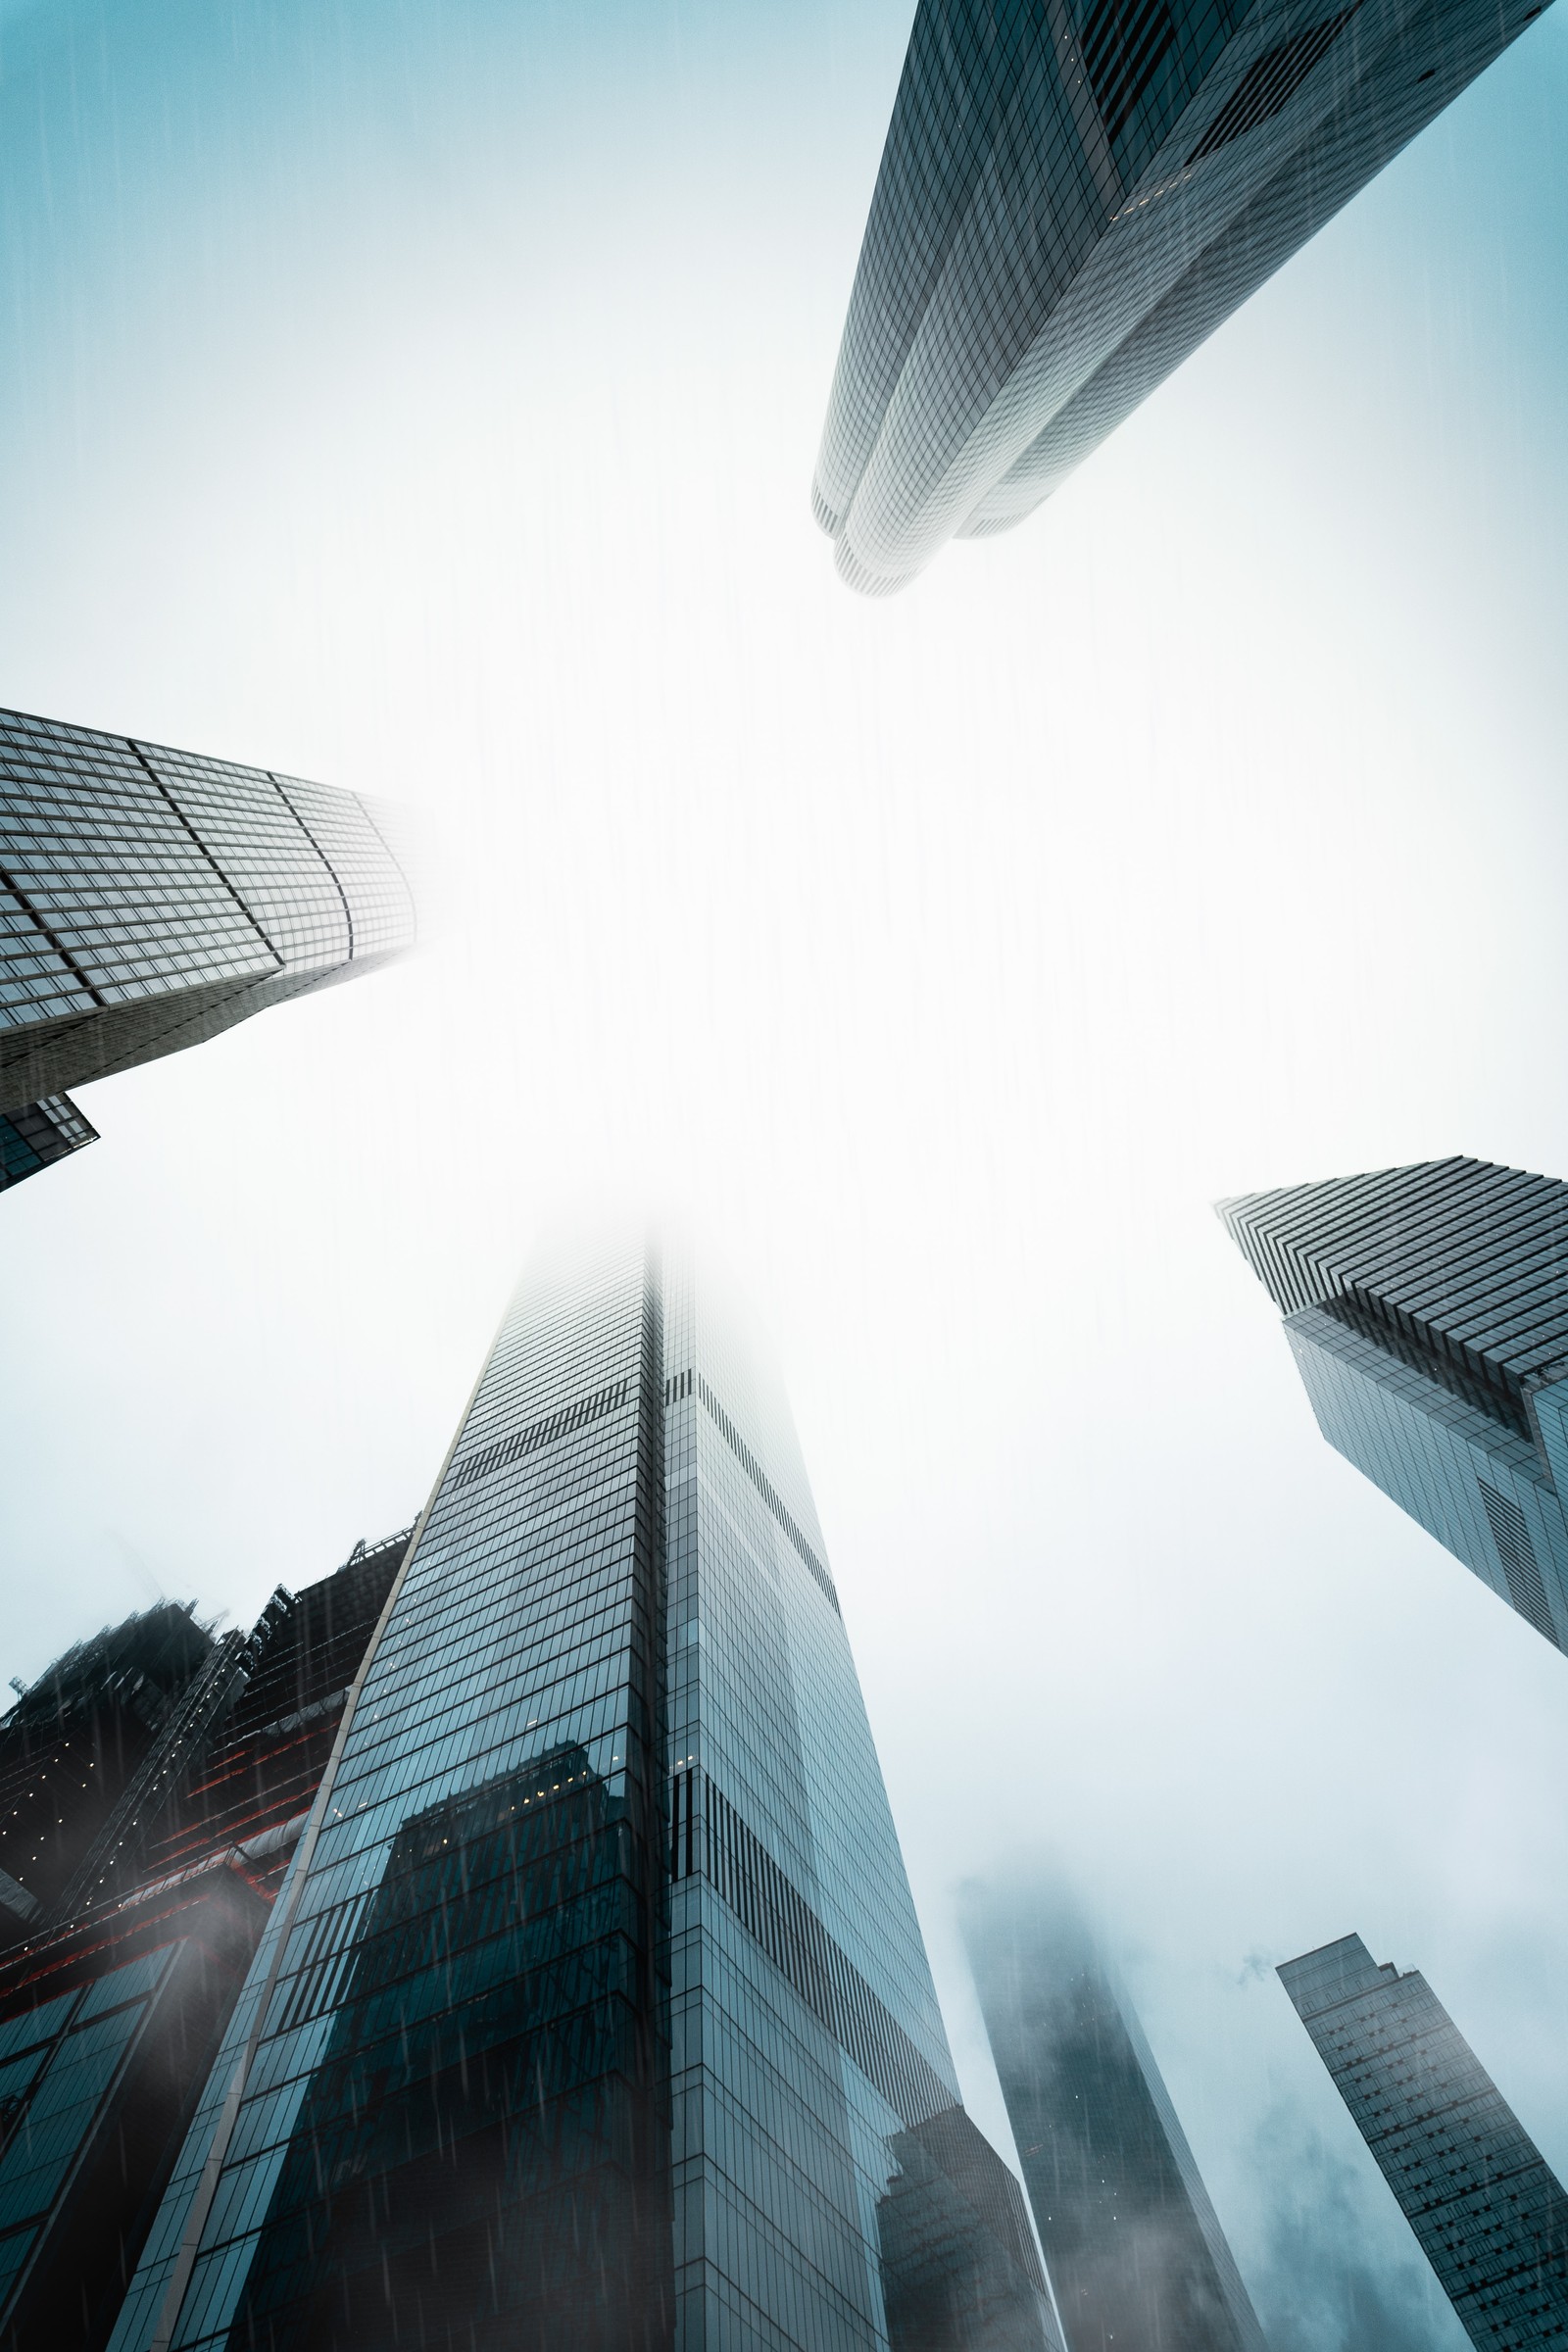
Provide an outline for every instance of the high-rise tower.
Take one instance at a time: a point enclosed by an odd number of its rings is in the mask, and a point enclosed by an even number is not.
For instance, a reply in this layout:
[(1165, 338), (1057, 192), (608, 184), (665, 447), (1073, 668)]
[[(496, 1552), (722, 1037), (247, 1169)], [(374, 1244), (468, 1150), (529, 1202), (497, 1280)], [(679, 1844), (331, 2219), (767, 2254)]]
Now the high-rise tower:
[(920, 0), (865, 230), (814, 480), (813, 509), (852, 586), (884, 594), (909, 581), (950, 537), (994, 535), (1023, 518), (1154, 387), (1542, 12), (1543, 0)]
[(267, 1006), (372, 967), (413, 945), (416, 918), (405, 868), (391, 842), (389, 810), (352, 792), (14, 712), (0, 712), (0, 1190), (96, 1139), (65, 1090), (199, 1043)]
[(971, 1888), (964, 1916), (965, 1935), (983, 2014), (1070, 2352), (1266, 2352), (1265, 2339), (1126, 1987), (1063, 1889), (1048, 1883), (1000, 1894)]
[(1534, 2347), (1568, 2347), (1568, 2196), (1421, 1975), (1374, 1963), (1361, 1938), (1351, 1936), (1279, 1967), (1281, 1980), (1478, 2352), (1533, 2352)]
[(738, 1316), (685, 1259), (616, 1245), (549, 1258), (516, 1293), (345, 1709), (338, 1745), (122, 2315), (115, 2352), (172, 2346), (536, 2347), (914, 2352), (946, 2276), (1001, 2328), (972, 2342), (1046, 2352), (1049, 2307), (1001, 2160), (958, 2120), (956, 2084), (820, 1533), (784, 1401)]
[(1220, 1203), (1218, 1213), (1278, 1306), (1319, 1426), (1328, 1441), (1555, 1645), (1568, 1642), (1568, 1184), (1462, 1156), (1243, 1197)]

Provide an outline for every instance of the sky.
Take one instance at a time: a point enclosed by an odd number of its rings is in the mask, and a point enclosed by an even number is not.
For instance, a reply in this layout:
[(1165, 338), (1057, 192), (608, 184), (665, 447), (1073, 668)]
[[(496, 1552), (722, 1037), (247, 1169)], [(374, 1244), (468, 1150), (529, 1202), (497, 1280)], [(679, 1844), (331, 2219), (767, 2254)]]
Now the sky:
[(431, 868), (429, 941), (413, 959), (80, 1095), (104, 1141), (6, 1202), (0, 1673), (27, 1680), (72, 1640), (166, 1592), (236, 1622), (418, 1512), (518, 1267), (563, 1208), (679, 1213), (742, 1273), (778, 1344), (965, 2085), (981, 2124), (1008, 2144), (954, 1927), (959, 1886), (1061, 1856), (1103, 1920), (1277, 2352), (1459, 2352), (1465, 2342), (1272, 1974), (1275, 1962), (1348, 1932), (1430, 1980), (1559, 2171), (1567, 2170), (1568, 1666), (1318, 1439), (1274, 1311), (1210, 1212), (1227, 1194), (1459, 1151), (1568, 1175), (1568, 1109), (1558, 1081), (1568, 701), (1568, 211), (1560, 172), (1568, 27), (1551, 10), (1012, 535), (952, 547), (899, 599), (855, 599), (808, 515), (809, 474), (908, 23), (908, 0), (659, 0), (585, 8), (474, 0), (0, 0), (0, 703), (388, 795), (417, 812)]

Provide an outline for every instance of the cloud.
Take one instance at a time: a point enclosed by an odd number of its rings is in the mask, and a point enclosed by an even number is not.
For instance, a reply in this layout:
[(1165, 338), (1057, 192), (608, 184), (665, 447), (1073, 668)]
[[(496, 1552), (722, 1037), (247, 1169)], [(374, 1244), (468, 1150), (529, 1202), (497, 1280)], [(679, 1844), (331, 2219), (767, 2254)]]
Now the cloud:
[(1267, 2224), (1263, 2260), (1250, 2270), (1255, 2302), (1273, 2352), (1443, 2352), (1465, 2341), (1429, 2268), (1412, 2241), (1400, 2248), (1401, 2218), (1380, 2212), (1372, 2185), (1322, 2140), (1295, 2108), (1280, 2104), (1268, 2114), (1254, 2137), (1259, 2178), (1278, 2182), (1279, 2194)]

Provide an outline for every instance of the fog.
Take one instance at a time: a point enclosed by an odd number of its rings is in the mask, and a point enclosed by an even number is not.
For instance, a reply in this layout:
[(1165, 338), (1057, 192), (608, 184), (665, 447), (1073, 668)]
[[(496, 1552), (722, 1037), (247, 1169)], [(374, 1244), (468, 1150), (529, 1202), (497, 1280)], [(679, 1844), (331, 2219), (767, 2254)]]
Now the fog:
[(164, 1592), (248, 1621), (275, 1582), (307, 1583), (420, 1507), (518, 1265), (563, 1205), (681, 1212), (741, 1270), (778, 1345), (963, 2077), (979, 2122), (1008, 2145), (952, 1917), (956, 1886), (1052, 1846), (1098, 1903), (1276, 2352), (1389, 2352), (1464, 2343), (1272, 1973), (1275, 1961), (1348, 1933), (1429, 1979), (1558, 2170), (1568, 2167), (1566, 1663), (1318, 1440), (1273, 1309), (1209, 1211), (1220, 1195), (1458, 1151), (1568, 1176), (1561, 1083), (1568, 385), (1560, 152), (1568, 28), (1548, 15), (1011, 537), (951, 548), (904, 597), (867, 605), (844, 590), (808, 510), (810, 470), (909, 9), (608, 7), (0, 2), (5, 570), (0, 585), (0, 702), (393, 796), (418, 811), (441, 885), (418, 956), (80, 1096), (104, 1141), (5, 1202), (3, 1659), (24, 1681), (74, 1638)]

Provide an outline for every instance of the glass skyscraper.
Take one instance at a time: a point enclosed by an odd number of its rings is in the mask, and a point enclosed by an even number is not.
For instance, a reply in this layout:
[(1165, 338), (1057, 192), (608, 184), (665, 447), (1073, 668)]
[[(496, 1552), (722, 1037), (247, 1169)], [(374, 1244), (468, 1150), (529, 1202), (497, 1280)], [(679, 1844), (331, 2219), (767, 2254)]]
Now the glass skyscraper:
[(557, 1252), (522, 1283), (490, 1354), (344, 1711), (337, 1745), (112, 2339), (117, 2352), (177, 2346), (536, 2347), (914, 2352), (946, 2278), (976, 2315), (973, 2347), (1050, 2347), (1048, 2309), (1004, 2168), (965, 2120), (829, 1567), (785, 1402), (740, 1314), (684, 1254), (614, 1245)]
[(886, 594), (908, 582), (952, 536), (992, 535), (1018, 522), (1210, 332), (1542, 12), (1543, 0), (919, 0), (857, 272), (814, 481), (813, 508), (853, 587)]
[(1568, 1184), (1461, 1156), (1244, 1197), (1219, 1203), (1219, 1215), (1285, 1316), (1285, 1328), (1321, 1431), (1329, 1442), (1557, 1647), (1568, 1638)]
[(1069, 1896), (1054, 1883), (999, 1891), (970, 1888), (964, 1915), (965, 1937), (990, 2040), (1069, 2352), (1264, 2352), (1262, 2331), (1127, 1989)]
[(1530, 2352), (1533, 2347), (1568, 2347), (1568, 2196), (1421, 1975), (1374, 1963), (1362, 1939), (1353, 1936), (1280, 1966), (1279, 1977), (1478, 2352)]
[(385, 808), (357, 794), (125, 738), (3, 710), (0, 714), (0, 1190), (96, 1138), (65, 1091), (205, 1040), (264, 1007), (371, 967), (414, 944), (415, 904)]

